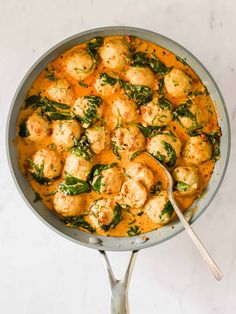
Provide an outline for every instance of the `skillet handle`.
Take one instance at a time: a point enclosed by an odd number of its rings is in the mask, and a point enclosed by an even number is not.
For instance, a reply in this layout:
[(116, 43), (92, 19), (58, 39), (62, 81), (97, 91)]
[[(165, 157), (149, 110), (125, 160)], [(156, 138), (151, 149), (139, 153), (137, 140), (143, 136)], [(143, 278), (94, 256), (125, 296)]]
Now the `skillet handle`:
[(128, 302), (128, 288), (133, 268), (137, 255), (138, 251), (132, 251), (128, 267), (127, 268), (124, 278), (121, 280), (117, 280), (115, 277), (113, 272), (107, 255), (105, 251), (100, 250), (101, 256), (102, 254), (104, 264), (107, 271), (107, 273), (110, 285), (111, 293), (110, 310), (110, 314), (127, 314), (129, 313)]

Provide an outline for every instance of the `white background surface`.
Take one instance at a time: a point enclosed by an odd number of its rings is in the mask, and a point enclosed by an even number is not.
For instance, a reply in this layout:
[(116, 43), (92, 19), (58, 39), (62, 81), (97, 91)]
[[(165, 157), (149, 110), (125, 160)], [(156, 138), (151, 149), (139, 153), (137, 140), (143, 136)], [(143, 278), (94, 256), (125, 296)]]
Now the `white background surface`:
[[(236, 168), (235, 162), (236, 110), (236, 60), (235, 56), (236, 40), (235, 1), (209, 0), (194, 1), (156, 0), (134, 1), (128, 0), (112, 1), (74, 0), (58, 1), (0, 0), (0, 135), (0, 299), (0, 313), (5, 314), (69, 314), (73, 313), (92, 314), (103, 314), (108, 312), (109, 291), (107, 281), (100, 256), (96, 251), (79, 246), (59, 236), (45, 226), (26, 206), (15, 188), (9, 172), (5, 154), (4, 132), (8, 109), (15, 90), (28, 69), (46, 50), (68, 36), (90, 28), (109, 25), (126, 25), (142, 27), (161, 33), (179, 42), (199, 58), (211, 73), (219, 85), (226, 101), (231, 119), (233, 144), (229, 169), (220, 191), (206, 212), (193, 226), (224, 271), (225, 278), (221, 283), (216, 282), (184, 233), (165, 243), (139, 253), (130, 286), (130, 306), (132, 314), (152, 314), (156, 313), (173, 314), (236, 314), (236, 200), (235, 180)], [(126, 264), (127, 254), (112, 253), (111, 257), (116, 273), (120, 276)]]

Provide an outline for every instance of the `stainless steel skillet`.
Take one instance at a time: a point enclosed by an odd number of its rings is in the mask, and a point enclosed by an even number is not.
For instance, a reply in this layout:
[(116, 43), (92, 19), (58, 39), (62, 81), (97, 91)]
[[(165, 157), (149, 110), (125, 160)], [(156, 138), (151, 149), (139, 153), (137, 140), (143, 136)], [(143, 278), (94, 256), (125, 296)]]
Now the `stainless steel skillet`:
[[(130, 35), (137, 36), (145, 40), (153, 42), (169, 50), (184, 59), (193, 69), (207, 87), (216, 109), (220, 126), (222, 130), (222, 136), (220, 146), (221, 152), (221, 158), (217, 163), (204, 197), (196, 201), (192, 207), (198, 207), (192, 218), (192, 223), (204, 212), (218, 191), (226, 171), (229, 157), (230, 147), (230, 129), (229, 120), (225, 104), (222, 96), (216, 84), (211, 76), (200, 62), (187, 50), (175, 42), (159, 34), (142, 29), (130, 27), (121, 27), (113, 26), (89, 30), (75, 35), (63, 41), (55, 46), (43, 55), (32, 67), (25, 76), (17, 90), (10, 108), (7, 125), (7, 153), (11, 172), (18, 189), (26, 203), (39, 218), (46, 224), (61, 235), (80, 244), (99, 250), (104, 258), (108, 271), (109, 279), (112, 290), (111, 311), (112, 314), (123, 314), (128, 313), (127, 300), (127, 288), (132, 268), (138, 251), (141, 249), (158, 244), (175, 236), (183, 230), (182, 224), (178, 221), (173, 222), (157, 230), (141, 235), (133, 237), (105, 237), (92, 235), (79, 230), (72, 229), (65, 227), (61, 221), (40, 202), (33, 203), (34, 197), (34, 193), (28, 182), (21, 173), (18, 167), (18, 160), (16, 147), (14, 143), (16, 135), (16, 123), (20, 108), (23, 102), (29, 87), (43, 69), (53, 60), (66, 50), (74, 46), (97, 36), (122, 35)], [(105, 251), (132, 251), (131, 259), (124, 280), (120, 281), (116, 281), (113, 274), (107, 257)]]

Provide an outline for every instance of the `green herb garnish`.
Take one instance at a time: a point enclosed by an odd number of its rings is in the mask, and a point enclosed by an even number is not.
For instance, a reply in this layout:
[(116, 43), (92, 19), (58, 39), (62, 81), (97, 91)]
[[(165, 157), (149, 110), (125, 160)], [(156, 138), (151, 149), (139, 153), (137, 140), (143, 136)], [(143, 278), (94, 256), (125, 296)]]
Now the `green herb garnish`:
[(27, 137), (31, 134), (30, 133), (27, 127), (27, 119), (25, 120), (20, 124), (19, 129), (19, 136), (23, 137)]
[(180, 191), (181, 192), (185, 192), (189, 189), (189, 185), (187, 183), (180, 181), (179, 180), (176, 184), (176, 189)]
[(85, 88), (88, 88), (88, 84), (84, 83), (83, 81), (79, 81), (79, 85)]
[(91, 188), (88, 182), (85, 181), (72, 176), (70, 174), (66, 173), (65, 180), (61, 183), (59, 185), (59, 189), (61, 192), (62, 193), (66, 195), (77, 195), (83, 193), (87, 193), (91, 191)]
[[(112, 168), (118, 165), (116, 164), (118, 163), (113, 162), (115, 163), (107, 164), (97, 164), (94, 166), (93, 167), (89, 174), (88, 179), (88, 181), (92, 184), (93, 190), (99, 193), (101, 193), (101, 189), (103, 185), (102, 181), (103, 177), (101, 173), (102, 173), (102, 171)], [(94, 181), (95, 177), (97, 179)]]
[(65, 224), (74, 227), (78, 227), (86, 230), (90, 232), (90, 233), (94, 233), (96, 231), (85, 219), (83, 215), (79, 215), (81, 216), (73, 216), (65, 217), (64, 220), (63, 220)]
[(180, 62), (185, 65), (188, 65), (186, 61), (186, 59), (184, 59), (176, 55), (176, 60)]
[(101, 228), (105, 231), (107, 231), (111, 228), (115, 228), (117, 224), (121, 222), (123, 220), (122, 213), (123, 208), (117, 203), (116, 202), (113, 213), (113, 218), (110, 224), (101, 224)]
[(119, 80), (121, 88), (123, 88), (128, 98), (135, 100), (136, 104), (139, 106), (140, 106), (149, 102), (153, 99), (153, 93), (152, 89), (146, 86), (140, 85), (133, 85), (123, 80)]
[(133, 58), (133, 62), (132, 66), (149, 67), (155, 74), (159, 74), (163, 75), (167, 73), (168, 71), (168, 69), (164, 63), (160, 61), (154, 53), (150, 54), (153, 56), (151, 57), (150, 57), (144, 52), (138, 52), (134, 54)]
[(128, 236), (133, 237), (131, 236), (136, 236), (142, 233), (141, 232), (141, 231), (138, 225), (134, 225), (136, 226), (131, 226), (128, 230), (127, 232)]
[(101, 119), (97, 114), (97, 112), (98, 106), (99, 108), (102, 103), (102, 99), (100, 97), (93, 95), (89, 95), (91, 96), (84, 96), (83, 99), (87, 101), (87, 108), (85, 113), (84, 116), (76, 116), (76, 117), (82, 124), (86, 125), (86, 127), (90, 126), (94, 119), (96, 119), (100, 120)]
[(174, 210), (174, 209), (170, 201), (168, 201), (165, 205), (165, 206), (159, 217), (161, 218), (159, 219), (164, 219), (164, 215), (166, 215), (170, 218), (172, 217)]
[(90, 55), (91, 55), (94, 60), (97, 60), (97, 52), (99, 48), (103, 45), (104, 39), (101, 37), (95, 37), (91, 39), (87, 44), (87, 49)]
[(150, 190), (150, 194), (156, 195), (160, 192), (162, 188), (162, 184), (161, 181), (158, 181), (157, 183), (152, 186)]
[(99, 75), (99, 79), (103, 80), (102, 81), (102, 85), (104, 85), (108, 84), (112, 86), (116, 84), (117, 80), (116, 78), (110, 76), (106, 73), (102, 73)]
[(90, 145), (86, 136), (87, 135), (83, 135), (79, 141), (74, 137), (73, 139), (75, 144), (76, 145), (69, 150), (74, 154), (79, 157), (81, 157), (88, 161), (91, 161), (94, 156), (94, 154), (90, 147)]
[(33, 201), (35, 203), (42, 200), (42, 198), (38, 192), (35, 192), (35, 197)]

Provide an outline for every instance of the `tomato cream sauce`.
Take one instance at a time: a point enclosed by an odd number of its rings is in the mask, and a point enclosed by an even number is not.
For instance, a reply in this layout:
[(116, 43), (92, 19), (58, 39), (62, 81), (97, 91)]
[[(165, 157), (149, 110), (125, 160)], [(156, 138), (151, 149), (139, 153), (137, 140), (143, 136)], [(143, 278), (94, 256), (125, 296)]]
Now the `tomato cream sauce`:
[[(19, 157), (19, 166), (35, 192), (39, 195), (43, 203), (61, 219), (65, 218), (56, 212), (53, 205), (53, 200), (58, 190), (59, 184), (64, 181), (65, 173), (63, 169), (69, 150), (56, 147), (52, 137), (52, 127), (53, 121), (48, 120), (49, 126), (46, 137), (41, 140), (35, 141), (29, 139), (25, 136), (19, 136), (20, 125), (36, 110), (32, 105), (27, 108), (22, 104), (17, 123), (17, 146)], [(100, 47), (97, 52), (95, 68), (89, 76), (80, 81), (71, 76), (66, 69), (65, 60), (80, 49), (87, 49), (87, 43), (83, 43), (66, 51), (45, 68), (33, 83), (28, 92), (26, 99), (34, 94), (49, 98), (47, 90), (51, 84), (60, 79), (66, 80), (73, 95), (66, 104), (72, 108), (77, 98), (90, 95), (100, 96), (103, 102), (101, 119), (99, 123), (105, 126), (110, 137), (117, 126), (117, 119), (114, 115), (112, 108), (114, 100), (119, 97), (128, 98), (117, 82), (114, 93), (107, 95), (100, 95), (94, 87), (95, 81), (100, 73), (106, 73), (116, 78), (127, 81), (126, 72), (132, 62), (132, 55), (129, 61), (121, 67), (110, 69), (104, 66), (104, 63), (100, 56)], [(198, 132), (208, 134), (220, 131), (214, 106), (210, 97), (205, 87), (196, 74), (184, 61), (169, 51), (155, 44), (136, 38), (125, 36), (113, 36), (105, 37), (103, 45), (115, 40), (121, 41), (136, 52), (144, 52), (150, 56), (155, 55), (168, 69), (177, 68), (184, 72), (191, 80), (191, 90), (188, 94), (178, 97), (173, 97), (166, 89), (164, 84), (164, 96), (172, 105), (172, 112), (190, 97), (199, 110), (204, 113), (204, 123)], [(121, 215), (122, 219), (117, 225), (106, 230), (98, 226), (94, 226), (89, 211), (92, 203), (98, 199), (116, 198), (118, 194), (114, 195), (98, 193), (91, 188), (90, 192), (81, 194), (85, 200), (81, 214), (86, 222), (93, 225), (95, 234), (114, 236), (125, 236), (148, 232), (161, 227), (164, 223), (155, 223), (143, 209), (123, 208)], [(123, 182), (128, 179), (124, 172), (131, 164), (139, 162), (151, 169), (154, 176), (154, 183), (160, 181), (162, 190), (166, 189), (167, 182), (165, 176), (155, 161), (145, 153), (138, 154), (132, 161), (126, 150), (120, 152), (121, 160), (114, 154), (110, 145), (99, 154), (95, 154), (91, 161), (93, 166), (97, 164), (110, 164), (116, 162), (123, 175)], [(59, 156), (62, 166), (61, 175), (52, 181), (40, 185), (32, 174), (28, 160), (38, 151), (45, 148), (52, 150)], [(198, 187), (192, 195), (185, 195), (176, 190), (174, 195), (178, 204), (183, 211), (190, 207), (196, 198), (200, 197), (210, 180), (216, 161), (213, 157), (196, 165), (199, 177)], [(174, 165), (170, 171), (179, 166), (190, 166), (183, 156), (183, 150), (190, 137), (189, 132), (174, 116), (168, 124), (168, 130), (172, 131), (181, 141), (181, 152)], [(164, 75), (159, 73), (154, 73), (154, 84), (152, 90), (160, 96), (160, 82)], [(138, 107), (138, 116), (134, 123), (142, 125), (142, 118)], [(128, 232), (133, 225), (136, 229), (136, 233)], [(147, 194), (147, 201), (152, 195), (149, 190)], [(79, 226), (82, 231), (89, 232), (86, 228)], [(97, 125), (99, 121), (94, 121), (91, 126)], [(146, 144), (151, 140), (149, 138), (145, 138)], [(175, 219), (174, 213), (169, 220)], [(67, 227), (76, 227), (69, 223)], [(82, 134), (85, 130), (81, 126)], [(39, 106), (36, 112), (40, 111)]]

